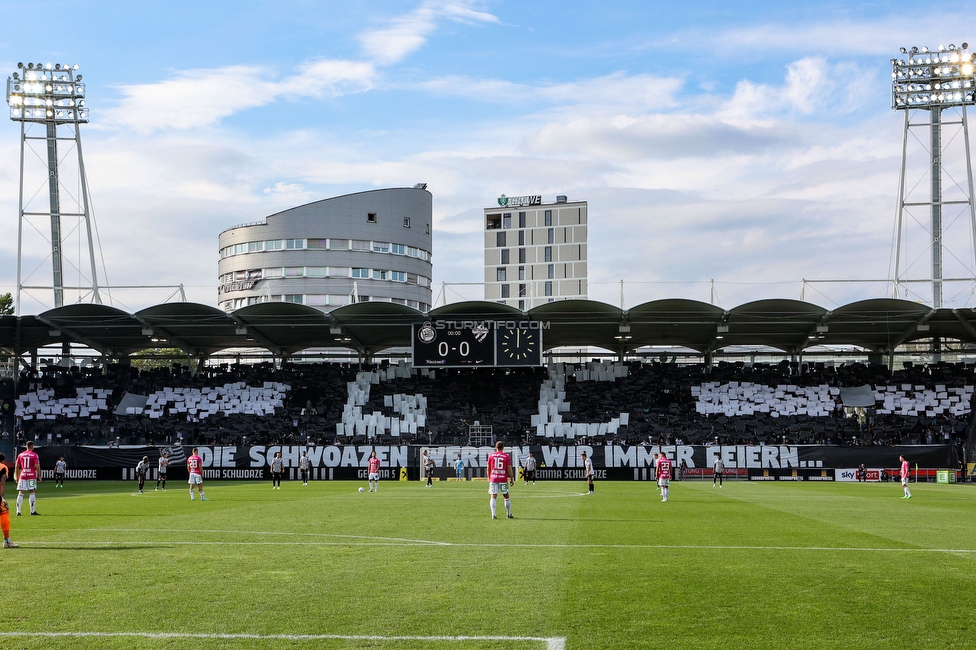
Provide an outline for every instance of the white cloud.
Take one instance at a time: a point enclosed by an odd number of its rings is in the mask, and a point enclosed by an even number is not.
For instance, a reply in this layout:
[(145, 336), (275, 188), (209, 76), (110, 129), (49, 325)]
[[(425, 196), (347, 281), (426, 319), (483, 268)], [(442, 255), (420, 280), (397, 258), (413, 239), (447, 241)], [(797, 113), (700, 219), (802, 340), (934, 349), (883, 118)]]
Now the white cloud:
[(499, 23), (498, 18), (490, 13), (479, 11), (473, 8), (473, 3), (467, 0), (428, 0), (409, 13), (389, 20), (389, 26), (361, 33), (358, 38), (363, 49), (367, 56), (378, 64), (387, 65), (398, 62), (424, 45), (428, 36), (436, 30), (440, 19), (466, 23)]
[(525, 97), (530, 95), (536, 105), (556, 105), (582, 107), (589, 116), (595, 111), (603, 114), (628, 110), (637, 111), (672, 108), (677, 105), (675, 95), (682, 90), (683, 79), (646, 74), (629, 75), (623, 72), (616, 72), (608, 75), (568, 82), (532, 85), (515, 83), (496, 79), (476, 79), (460, 76), (440, 77), (417, 84), (420, 89), (437, 94), (462, 97), (488, 103), (524, 105)]
[(822, 55), (835, 56), (868, 55), (886, 57), (894, 56), (900, 46), (950, 44), (939, 40), (946, 37), (946, 15), (937, 13), (916, 12), (917, 16), (897, 15), (867, 20), (844, 20), (798, 21), (791, 23), (765, 23), (732, 28), (709, 35), (708, 41), (715, 49), (734, 52), (738, 56), (747, 59), (760, 52), (809, 52), (814, 48), (821, 48)]
[[(150, 84), (120, 86), (123, 99), (117, 107), (105, 111), (106, 121), (143, 133), (165, 128), (181, 130), (210, 126), (239, 111), (266, 105), (282, 99), (305, 97), (323, 98), (368, 91), (375, 84), (376, 72), (371, 63), (343, 60), (321, 60), (302, 64), (295, 74), (278, 79), (271, 69), (255, 66), (231, 66), (220, 68), (182, 71), (173, 78)], [(146, 117), (151, 111), (152, 119)]]

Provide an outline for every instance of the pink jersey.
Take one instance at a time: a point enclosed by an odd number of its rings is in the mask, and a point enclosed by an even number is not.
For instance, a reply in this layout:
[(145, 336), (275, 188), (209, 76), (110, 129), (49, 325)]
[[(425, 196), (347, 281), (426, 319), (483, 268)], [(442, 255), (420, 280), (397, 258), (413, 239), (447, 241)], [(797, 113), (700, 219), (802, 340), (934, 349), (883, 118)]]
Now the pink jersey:
[(369, 459), (368, 468), (368, 472), (372, 474), (374, 473), (378, 473), (380, 468), (380, 461), (377, 457), (373, 457)]
[(505, 452), (495, 451), (488, 456), (489, 483), (504, 483), (509, 481), (509, 470), (511, 467), (511, 458)]
[(900, 476), (902, 480), (907, 480), (910, 475), (910, 468), (908, 460), (901, 462)]
[(661, 456), (658, 461), (658, 477), (662, 479), (671, 479), (672, 462), (667, 456)]
[(38, 477), (39, 459), (37, 454), (32, 451), (24, 451), (16, 458), (16, 466), (19, 470), (19, 480), (36, 480)]
[(187, 467), (190, 474), (202, 474), (202, 458), (195, 454), (188, 457), (187, 462)]

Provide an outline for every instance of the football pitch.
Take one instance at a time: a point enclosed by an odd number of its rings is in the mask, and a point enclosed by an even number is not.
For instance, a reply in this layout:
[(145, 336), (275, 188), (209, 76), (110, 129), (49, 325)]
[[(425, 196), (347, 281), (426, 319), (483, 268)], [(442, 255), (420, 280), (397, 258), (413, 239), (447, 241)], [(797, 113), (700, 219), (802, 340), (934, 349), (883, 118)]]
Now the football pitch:
[[(417, 482), (383, 482), (377, 494), (357, 492), (366, 482), (287, 482), (277, 491), (266, 482), (208, 482), (206, 502), (190, 501), (184, 484), (170, 481), (167, 491), (138, 495), (133, 482), (68, 482), (64, 490), (41, 484), (36, 516), (12, 517), (12, 539), (22, 547), (0, 551), (7, 598), (0, 619), (0, 648), (237, 649), (292, 648), (589, 650), (595, 648), (943, 648), (976, 646), (976, 490), (969, 486), (913, 485), (914, 499), (904, 501), (899, 484), (727, 483), (721, 490), (706, 482), (672, 483), (670, 503), (662, 503), (653, 483), (598, 483), (594, 496), (585, 496), (585, 483), (547, 482), (512, 488), (513, 519), (490, 519), (486, 482), (438, 482), (430, 489)], [(9, 484), (7, 497), (12, 509), (16, 495)]]

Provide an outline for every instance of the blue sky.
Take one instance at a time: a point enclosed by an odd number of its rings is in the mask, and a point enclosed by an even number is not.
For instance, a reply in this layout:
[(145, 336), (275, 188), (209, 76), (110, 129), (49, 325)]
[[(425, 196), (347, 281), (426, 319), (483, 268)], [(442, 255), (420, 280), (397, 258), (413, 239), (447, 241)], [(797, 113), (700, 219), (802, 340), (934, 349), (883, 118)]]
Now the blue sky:
[[(524, 2), (461, 0), (326, 2), (58, 2), (6, 0), (1, 6), (0, 63), (10, 75), (19, 61), (78, 63), (87, 83), (91, 123), (82, 128), (85, 158), (109, 281), (114, 284), (185, 284), (191, 301), (216, 304), (217, 233), (290, 206), (352, 191), (427, 182), (434, 198), (434, 281), (439, 292), (441, 281), (478, 283), (482, 278), (481, 209), (501, 194), (564, 194), (590, 202), (590, 298), (618, 304), (623, 279), (625, 307), (664, 296), (709, 300), (711, 279), (723, 308), (766, 297), (799, 298), (801, 280), (888, 277), (903, 117), (889, 109), (889, 60), (901, 46), (949, 44), (976, 38), (967, 4), (947, 2), (920, 19), (891, 4), (698, 2), (683, 6), (654, 2)], [(0, 222), (11, 236), (0, 238), (0, 291), (13, 290), (15, 279), (19, 126), (0, 121)], [(971, 245), (965, 220), (949, 214), (947, 277), (972, 274)], [(886, 294), (879, 284), (829, 284), (808, 288), (806, 298), (827, 307)], [(135, 310), (166, 298), (167, 291), (118, 292), (119, 307)], [(917, 277), (926, 275), (923, 234), (906, 246)], [(38, 282), (47, 267), (44, 245), (26, 251)], [(946, 291), (947, 305), (973, 305), (970, 286)], [(40, 294), (24, 299), (25, 314), (50, 308), (50, 299)], [(481, 298), (479, 287), (449, 288), (448, 299)], [(48, 45), (37, 26), (52, 24)]]

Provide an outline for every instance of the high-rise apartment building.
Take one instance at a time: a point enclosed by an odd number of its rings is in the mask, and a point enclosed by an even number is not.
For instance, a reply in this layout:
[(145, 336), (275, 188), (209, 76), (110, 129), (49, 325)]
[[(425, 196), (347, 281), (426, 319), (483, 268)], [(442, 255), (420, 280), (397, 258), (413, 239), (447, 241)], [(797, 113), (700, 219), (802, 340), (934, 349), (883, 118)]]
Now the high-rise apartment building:
[(484, 209), (485, 227), (485, 299), (527, 310), (539, 305), (558, 300), (587, 298), (587, 203), (583, 201), (568, 201), (566, 196), (557, 196), (554, 203), (544, 204), (540, 195), (512, 197), (503, 196), (498, 199), (498, 205)]

